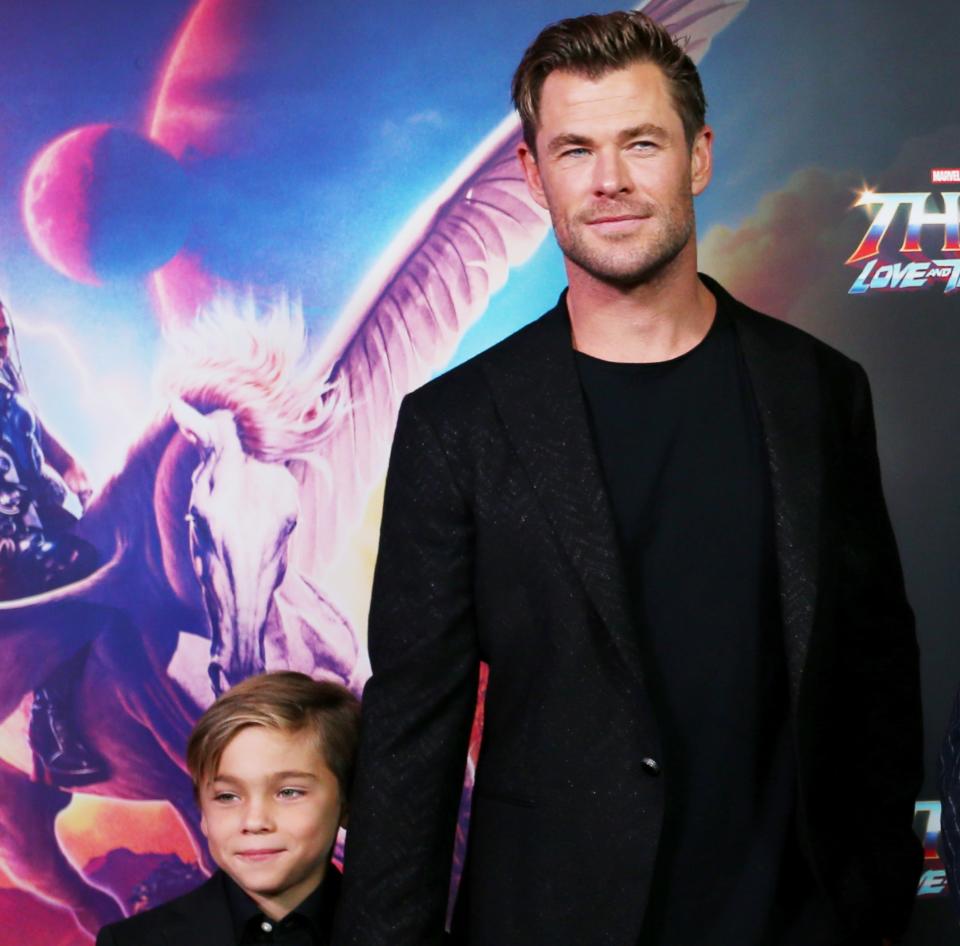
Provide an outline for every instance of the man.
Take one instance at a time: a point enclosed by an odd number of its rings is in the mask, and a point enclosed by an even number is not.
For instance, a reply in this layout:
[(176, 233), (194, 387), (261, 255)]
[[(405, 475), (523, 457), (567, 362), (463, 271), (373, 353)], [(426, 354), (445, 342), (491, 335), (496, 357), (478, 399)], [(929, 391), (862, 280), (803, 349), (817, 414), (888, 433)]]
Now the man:
[[(69, 488), (84, 507), (92, 494), (85, 472), (67, 449), (43, 426), (25, 390), (20, 365), (15, 361), (10, 345), (14, 338), (12, 319), (0, 301), (0, 601), (41, 593), (86, 576), (97, 566), (95, 549), (66, 531), (76, 520), (63, 506)], [(86, 747), (70, 722), (73, 683), (86, 652), (82, 651), (52, 674), (34, 696), (29, 731), (37, 778), (61, 786), (84, 785), (104, 778), (104, 764)]]
[(878, 946), (903, 933), (915, 888), (921, 853), (910, 826), (921, 766), (916, 641), (881, 488), (867, 380), (860, 367), (803, 332), (749, 310), (697, 271), (693, 200), (710, 181), (712, 138), (697, 70), (666, 33), (638, 12), (566, 20), (544, 30), (522, 59), (512, 88), (525, 130), (519, 155), (533, 198), (550, 212), (570, 286), (556, 308), (506, 341), (407, 397), (401, 409), (389, 470), (369, 629), (373, 676), (368, 688), (337, 946), (419, 946), (440, 942), (460, 785), (481, 660), (490, 666), (465, 870), (453, 919), (452, 938), (474, 946)]

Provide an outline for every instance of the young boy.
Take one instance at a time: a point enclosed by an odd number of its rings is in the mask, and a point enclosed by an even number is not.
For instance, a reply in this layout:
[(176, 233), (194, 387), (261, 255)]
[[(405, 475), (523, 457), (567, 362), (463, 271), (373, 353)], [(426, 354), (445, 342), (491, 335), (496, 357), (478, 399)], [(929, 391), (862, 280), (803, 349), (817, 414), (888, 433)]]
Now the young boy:
[(330, 864), (330, 854), (345, 816), (359, 728), (359, 701), (339, 684), (315, 681), (301, 673), (280, 671), (248, 678), (219, 698), (201, 717), (189, 739), (186, 760), (202, 815), (201, 826), (219, 870), (199, 888), (169, 903), (102, 928), (96, 946), (254, 946), (328, 946), (340, 875)]

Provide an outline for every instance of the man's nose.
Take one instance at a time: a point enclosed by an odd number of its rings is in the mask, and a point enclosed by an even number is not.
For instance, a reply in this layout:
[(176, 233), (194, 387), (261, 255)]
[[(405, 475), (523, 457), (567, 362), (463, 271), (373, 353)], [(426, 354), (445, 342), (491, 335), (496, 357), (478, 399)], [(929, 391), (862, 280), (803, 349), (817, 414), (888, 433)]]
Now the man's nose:
[(597, 154), (595, 165), (594, 190), (596, 196), (615, 197), (632, 189), (628, 168), (620, 149), (600, 150)]

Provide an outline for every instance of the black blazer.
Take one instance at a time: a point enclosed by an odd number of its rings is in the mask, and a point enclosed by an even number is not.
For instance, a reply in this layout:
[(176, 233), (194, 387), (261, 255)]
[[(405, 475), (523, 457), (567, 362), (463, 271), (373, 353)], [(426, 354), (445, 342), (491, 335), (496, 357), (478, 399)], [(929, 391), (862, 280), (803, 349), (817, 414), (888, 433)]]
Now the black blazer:
[[(225, 877), (222, 871), (216, 871), (209, 879), (196, 889), (167, 903), (103, 927), (97, 937), (95, 946), (235, 946), (236, 942)], [(339, 872), (330, 866), (324, 880), (324, 902), (332, 907), (338, 898), (340, 881)]]
[(167, 903), (102, 928), (97, 937), (96, 946), (234, 946), (234, 930), (222, 873), (218, 871), (198, 888)]
[(955, 913), (960, 917), (960, 690), (955, 698), (945, 737), (941, 747), (938, 770), (938, 779), (942, 809), (940, 849), (947, 878), (947, 890), (952, 900)]
[[(476, 776), (466, 873), (457, 906), (470, 946), (627, 946), (638, 939), (663, 813), (665, 779), (655, 772), (659, 743), (609, 508), (576, 374), (565, 303), (486, 352), (406, 397), (401, 408), (389, 469), (369, 628), (373, 675), (364, 695), (363, 733), (346, 857), (345, 887), (334, 941), (337, 946), (423, 946), (440, 942), (447, 898), (452, 846), (480, 660), (490, 663), (483, 743)], [(799, 779), (799, 834), (815, 874), (851, 932), (897, 934), (906, 924), (921, 860), (911, 820), (922, 767), (917, 647), (896, 548), (883, 499), (867, 378), (860, 366), (800, 330), (752, 311), (704, 279), (732, 313), (760, 409), (772, 482), (783, 623)]]

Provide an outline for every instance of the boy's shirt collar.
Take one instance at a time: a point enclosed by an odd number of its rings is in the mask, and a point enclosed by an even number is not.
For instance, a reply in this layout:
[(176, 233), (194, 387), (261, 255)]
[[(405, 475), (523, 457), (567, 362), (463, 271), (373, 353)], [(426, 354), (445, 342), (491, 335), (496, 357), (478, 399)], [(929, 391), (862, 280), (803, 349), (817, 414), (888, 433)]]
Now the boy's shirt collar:
[(234, 931), (234, 940), (237, 946), (252, 946), (262, 944), (274, 944), (278, 946), (329, 946), (335, 909), (340, 887), (340, 872), (330, 863), (320, 885), (283, 919), (275, 921), (265, 916), (256, 904), (229, 875), (223, 873), (224, 886)]

